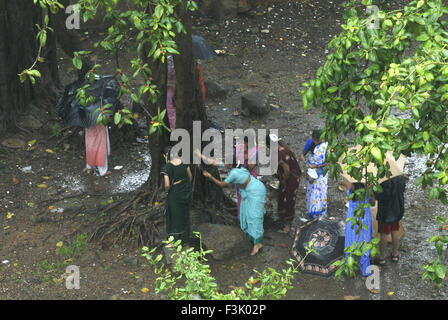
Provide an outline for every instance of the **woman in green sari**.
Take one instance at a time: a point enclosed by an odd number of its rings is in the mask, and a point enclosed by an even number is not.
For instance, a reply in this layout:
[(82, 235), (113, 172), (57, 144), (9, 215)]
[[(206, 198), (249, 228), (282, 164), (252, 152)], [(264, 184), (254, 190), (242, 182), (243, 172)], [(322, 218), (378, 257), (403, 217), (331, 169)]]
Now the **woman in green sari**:
[(166, 231), (169, 236), (173, 236), (177, 240), (181, 240), (183, 244), (187, 244), (189, 242), (190, 230), (190, 209), (192, 198), (192, 175), (189, 167), (178, 158), (171, 158), (170, 154), (171, 148), (165, 148), (165, 155), (167, 158), (167, 162), (161, 172), (165, 189), (168, 193), (166, 201)]

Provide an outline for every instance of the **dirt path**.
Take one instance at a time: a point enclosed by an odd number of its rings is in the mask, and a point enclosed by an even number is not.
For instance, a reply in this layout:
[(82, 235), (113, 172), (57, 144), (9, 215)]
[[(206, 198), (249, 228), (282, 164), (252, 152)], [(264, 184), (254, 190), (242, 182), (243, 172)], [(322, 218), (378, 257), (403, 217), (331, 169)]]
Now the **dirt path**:
[[(130, 142), (132, 147), (117, 145), (112, 150), (111, 167), (122, 166), (106, 178), (91, 177), (83, 173), (84, 157), (81, 138), (66, 146), (63, 142), (57, 149), (57, 119), (51, 119), (39, 129), (29, 129), (30, 133), (13, 136), (27, 143), (36, 140), (30, 150), (0, 147), (0, 299), (163, 299), (167, 296), (156, 296), (153, 292), (154, 275), (140, 254), (139, 248), (130, 249), (120, 244), (106, 250), (93, 243), (86, 243), (82, 235), (68, 239), (79, 225), (103, 218), (89, 214), (89, 210), (108, 201), (114, 201), (117, 193), (136, 188), (149, 172), (150, 160), (145, 152), (145, 142)], [(224, 49), (228, 54), (203, 63), (204, 74), (215, 78), (224, 85), (233, 88), (227, 97), (217, 101), (207, 100), (209, 117), (223, 128), (279, 128), (279, 133), (298, 155), (313, 128), (322, 125), (318, 110), (303, 111), (299, 90), (301, 83), (309, 79), (324, 60), (327, 43), (339, 29), (342, 13), (339, 1), (290, 2), (282, 1), (277, 4), (261, 7), (251, 16), (242, 16), (215, 24), (199, 19), (195, 25), (195, 32), (205, 37), (215, 49)], [(390, 263), (381, 270), (381, 289), (378, 294), (369, 293), (363, 278), (349, 279), (323, 278), (301, 274), (295, 276), (294, 287), (287, 293), (287, 299), (343, 299), (347, 296), (363, 299), (446, 299), (448, 291), (446, 284), (440, 289), (431, 284), (421, 282), (421, 266), (436, 254), (426, 242), (435, 230), (434, 215), (446, 216), (446, 208), (439, 203), (427, 201), (425, 192), (412, 185), (419, 173), (419, 158), (408, 161), (408, 171), (413, 177), (406, 193), (406, 213), (403, 223), (406, 231), (400, 249), (401, 261), (394, 265)], [(268, 267), (283, 268), (289, 256), (290, 236), (277, 233), (272, 225), (266, 225), (264, 252), (252, 258), (249, 254), (225, 261), (210, 261), (213, 272), (222, 291), (227, 292), (233, 287), (242, 286), (253, 273), (253, 268), (260, 271)], [(250, 119), (241, 116), (240, 95), (248, 89), (255, 89), (270, 95), (280, 107), (280, 111), (272, 111), (267, 117)], [(331, 181), (329, 187), (329, 216), (341, 219), (345, 216), (343, 196), (337, 189), (335, 182)], [(79, 266), (81, 275), (81, 289), (67, 290), (62, 276), (67, 266), (72, 264)], [(302, 180), (294, 225), (297, 226), (305, 215), (305, 200)], [(57, 198), (78, 193), (84, 196), (71, 198), (65, 202), (58, 202)], [(72, 71), (63, 74), (65, 84), (73, 80)], [(62, 68), (68, 68), (69, 59), (65, 57), (61, 61)], [(149, 293), (141, 292), (148, 287)]]

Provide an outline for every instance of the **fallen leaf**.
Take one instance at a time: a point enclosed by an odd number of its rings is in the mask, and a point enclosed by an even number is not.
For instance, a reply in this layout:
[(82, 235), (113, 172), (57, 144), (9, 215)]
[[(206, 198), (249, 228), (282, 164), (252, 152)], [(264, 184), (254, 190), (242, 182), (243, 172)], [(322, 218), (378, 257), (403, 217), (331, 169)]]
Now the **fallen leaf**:
[(55, 245), (60, 248), (61, 247), (63, 246), (63, 242), (61, 241), (60, 241)]
[(239, 115), (238, 111), (236, 111), (232, 114), (235, 116), (238, 116)]
[(378, 291), (374, 289), (371, 289), (369, 290), (371, 294), (379, 294), (379, 292)]
[(391, 291), (386, 294), (389, 296), (391, 296), (395, 294), (393, 293), (395, 292)]
[(60, 278), (59, 279), (57, 278), (53, 278), (53, 282), (57, 284), (58, 284), (62, 283), (64, 279)]
[(259, 282), (259, 279), (258, 278), (254, 278), (251, 282), (250, 278), (247, 282), (250, 284), (255, 284)]
[(64, 260), (65, 263), (72, 262), (73, 262), (73, 259), (71, 258)]
[(11, 227), (10, 226), (6, 226), (2, 229), (7, 230)]
[(143, 293), (148, 293), (149, 291), (149, 289), (147, 288), (142, 288), (141, 291)]
[(49, 210), (53, 210), (54, 208), (54, 206), (49, 206), (48, 208)]
[(45, 184), (40, 184), (36, 186), (39, 188), (45, 188), (49, 187)]
[(35, 144), (37, 140), (35, 139), (33, 140), (27, 142), (27, 143), (30, 147), (34, 145)]
[(7, 212), (6, 218), (9, 219), (10, 219), (15, 215), (13, 213), (9, 212)]
[(49, 149), (44, 150), (48, 153), (54, 153), (54, 151), (50, 149)]
[(12, 181), (14, 184), (18, 184), (19, 183), (19, 179), (15, 177), (14, 178), (13, 176)]
[(232, 290), (239, 289), (244, 290), (245, 288), (241, 286), (237, 286), (229, 285), (229, 288), (234, 289)]
[(344, 296), (344, 300), (356, 300), (360, 299), (360, 296)]
[(287, 244), (283, 243), (282, 243), (279, 245), (283, 248), (287, 248), (289, 246)]

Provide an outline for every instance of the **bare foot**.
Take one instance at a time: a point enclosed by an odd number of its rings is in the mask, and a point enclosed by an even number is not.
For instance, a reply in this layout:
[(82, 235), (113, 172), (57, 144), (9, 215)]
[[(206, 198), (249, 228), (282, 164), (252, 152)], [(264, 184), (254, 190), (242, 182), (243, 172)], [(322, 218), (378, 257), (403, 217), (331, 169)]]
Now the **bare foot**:
[(278, 231), (278, 232), (283, 233), (285, 234), (290, 232), (291, 228), (291, 225), (290, 224), (286, 224), (284, 228)]
[(254, 245), (253, 249), (251, 253), (252, 256), (256, 255), (260, 249), (261, 249), (263, 245), (260, 243), (255, 245)]

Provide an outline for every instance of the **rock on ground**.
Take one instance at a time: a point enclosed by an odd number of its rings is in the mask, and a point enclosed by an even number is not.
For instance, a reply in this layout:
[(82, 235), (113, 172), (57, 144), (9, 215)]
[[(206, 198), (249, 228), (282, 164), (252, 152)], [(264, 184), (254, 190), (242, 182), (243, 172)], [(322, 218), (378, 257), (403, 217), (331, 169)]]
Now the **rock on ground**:
[(241, 97), (241, 104), (244, 115), (267, 115), (270, 111), (270, 106), (269, 101), (267, 96), (260, 92), (256, 91), (251, 91), (244, 93)]
[(212, 257), (217, 260), (222, 260), (242, 254), (248, 254), (252, 248), (252, 244), (246, 235), (241, 231), (240, 227), (217, 224), (205, 223), (197, 227), (197, 231), (201, 233), (202, 243), (207, 250), (214, 250), (211, 254)]

